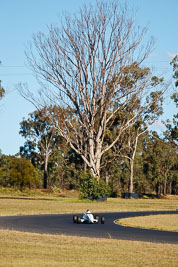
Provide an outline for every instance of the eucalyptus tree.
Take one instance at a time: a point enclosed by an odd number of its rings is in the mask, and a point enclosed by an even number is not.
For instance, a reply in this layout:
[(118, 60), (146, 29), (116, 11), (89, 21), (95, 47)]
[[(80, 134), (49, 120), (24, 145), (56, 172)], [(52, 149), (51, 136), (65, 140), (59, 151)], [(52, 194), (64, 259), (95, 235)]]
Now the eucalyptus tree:
[(178, 181), (178, 177), (176, 167), (177, 169), (178, 155), (175, 148), (170, 145), (169, 141), (160, 138), (156, 132), (153, 132), (147, 147), (147, 152), (145, 160), (146, 160), (146, 174), (148, 179), (150, 180), (154, 190), (155, 190), (157, 194), (165, 194), (170, 193), (171, 190), (172, 192), (172, 185), (173, 181)]
[(49, 159), (54, 152), (55, 148), (59, 148), (61, 142), (61, 138), (53, 125), (52, 121), (47, 115), (47, 110), (53, 116), (59, 108), (53, 107), (46, 107), (42, 109), (34, 111), (34, 112), (29, 114), (29, 118), (26, 120), (25, 118), (20, 124), (21, 127), (19, 132), (26, 140), (25, 144), (20, 149), (21, 156), (24, 156), (31, 160), (31, 161), (35, 166), (35, 161), (42, 163), (44, 171), (44, 175), (43, 184), (44, 188), (47, 188), (48, 178), (48, 169)]
[[(118, 141), (113, 148), (112, 153), (111, 159), (118, 158), (121, 162), (121, 159), (125, 161), (125, 165), (129, 172), (129, 184), (128, 189), (129, 193), (133, 193), (134, 187), (134, 164), (138, 143), (139, 138), (147, 131), (149, 126), (157, 120), (159, 115), (161, 115), (163, 111), (162, 107), (163, 101), (163, 96), (161, 91), (156, 92), (152, 91), (146, 100), (147, 102), (147, 106), (142, 113), (138, 115), (137, 120), (132, 126), (126, 129)], [(130, 107), (130, 106), (122, 112), (118, 113), (118, 115), (109, 132), (112, 139), (108, 140), (108, 133), (107, 131), (106, 141), (111, 143), (118, 131), (118, 127), (123, 124), (123, 120), (126, 116), (128, 120), (137, 113), (140, 108), (140, 99), (136, 94), (134, 97), (134, 104)], [(125, 66), (125, 79), (129, 82), (130, 86), (133, 86), (148, 75), (150, 74), (150, 68), (140, 68), (135, 61), (131, 66)], [(151, 79), (153, 88), (159, 86), (163, 83), (163, 78), (159, 78), (154, 75)]]
[[(136, 123), (140, 114), (151, 104), (147, 102), (147, 97), (152, 89), (151, 77), (154, 75), (150, 72), (145, 76), (134, 83), (126, 78), (125, 71), (125, 67), (130, 66), (135, 62), (140, 66), (151, 52), (153, 45), (153, 39), (143, 43), (147, 31), (146, 27), (142, 29), (135, 24), (133, 13), (129, 10), (127, 6), (118, 1), (97, 1), (95, 5), (89, 4), (82, 7), (79, 12), (73, 15), (65, 15), (59, 25), (60, 26), (52, 25), (49, 29), (48, 35), (41, 32), (34, 35), (32, 42), (26, 53), (29, 65), (37, 76), (43, 86), (39, 93), (38, 98), (27, 86), (19, 85), (19, 91), (25, 98), (31, 101), (38, 106), (54, 104), (69, 110), (73, 113), (73, 120), (64, 119), (62, 127), (58, 122), (58, 120), (54, 120), (54, 124), (59, 133), (67, 142), (76, 153), (81, 156), (86, 165), (98, 180), (100, 177), (101, 161), (104, 154), (116, 144), (124, 131)], [(139, 107), (130, 117), (126, 116), (119, 125), (117, 134), (111, 144), (104, 145), (104, 137), (106, 132), (111, 126), (117, 114), (126, 111), (131, 112), (136, 97), (140, 103)]]
[[(124, 141), (125, 144), (120, 152), (121, 156), (126, 159), (128, 169), (130, 174), (129, 179), (129, 190), (128, 188), (129, 193), (133, 193), (134, 191), (134, 163), (137, 150), (138, 142), (139, 138), (141, 138), (142, 134), (143, 136), (147, 130), (148, 132), (148, 126), (154, 122), (154, 121), (157, 117), (158, 116), (162, 114), (162, 109), (161, 104), (162, 106), (162, 99), (159, 97), (160, 91), (157, 95), (153, 94), (152, 97), (156, 97), (160, 98), (160, 99), (159, 103), (157, 100), (157, 106), (155, 106), (152, 110), (150, 107), (147, 111), (147, 115), (146, 113), (145, 116), (141, 117), (140, 118), (134, 125), (126, 130), (124, 134), (125, 142)], [(147, 116), (148, 113), (149, 114), (148, 118)]]
[[(165, 139), (169, 141), (171, 145), (177, 148), (178, 148), (178, 113), (177, 113), (173, 115), (172, 121), (169, 119), (165, 121), (163, 121), (164, 125), (165, 125), (166, 129), (164, 133), (164, 135)], [(171, 97), (174, 101), (174, 102), (176, 105), (177, 108), (178, 106), (178, 93), (174, 93)]]
[[(164, 139), (169, 145), (171, 151), (174, 150), (175, 152), (175, 153), (174, 157), (176, 161), (173, 167), (172, 168), (172, 175), (170, 180), (169, 178), (170, 192), (173, 191), (176, 193), (178, 192), (178, 157), (177, 159), (178, 151), (178, 113), (176, 113), (175, 115), (174, 113), (172, 120), (169, 119), (164, 122), (163, 120), (163, 122), (166, 128), (166, 129), (163, 134), (164, 134)], [(178, 106), (178, 93), (174, 93), (171, 97), (175, 104), (176, 104), (176, 109)]]

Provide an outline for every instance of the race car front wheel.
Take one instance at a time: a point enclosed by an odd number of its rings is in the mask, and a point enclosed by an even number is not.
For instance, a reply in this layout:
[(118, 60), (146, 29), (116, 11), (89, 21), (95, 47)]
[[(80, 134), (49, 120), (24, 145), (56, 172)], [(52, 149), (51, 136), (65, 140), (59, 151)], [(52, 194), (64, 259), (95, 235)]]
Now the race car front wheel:
[(77, 216), (75, 214), (73, 217), (73, 223), (77, 223)]
[(99, 216), (96, 215), (94, 218), (95, 218), (95, 221), (96, 219), (98, 224), (99, 220)]

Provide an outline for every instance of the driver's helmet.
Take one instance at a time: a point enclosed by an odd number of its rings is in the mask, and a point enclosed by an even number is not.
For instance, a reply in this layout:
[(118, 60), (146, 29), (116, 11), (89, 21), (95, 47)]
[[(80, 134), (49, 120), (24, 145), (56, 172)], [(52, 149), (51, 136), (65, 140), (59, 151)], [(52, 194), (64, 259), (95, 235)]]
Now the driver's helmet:
[(91, 213), (90, 210), (87, 209), (86, 212), (87, 214)]

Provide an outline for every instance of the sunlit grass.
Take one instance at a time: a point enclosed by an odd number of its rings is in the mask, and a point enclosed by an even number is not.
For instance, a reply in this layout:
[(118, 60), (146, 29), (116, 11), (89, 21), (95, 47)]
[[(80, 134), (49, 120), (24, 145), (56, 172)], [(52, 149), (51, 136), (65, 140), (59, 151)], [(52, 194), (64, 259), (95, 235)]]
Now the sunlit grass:
[(166, 215), (158, 215), (142, 216), (129, 218), (121, 219), (118, 221), (116, 221), (120, 224), (133, 227), (145, 228), (152, 229), (163, 230), (174, 231), (178, 231), (178, 214), (168, 214)]
[(34, 199), (28, 198), (24, 199), (16, 198), (2, 198), (0, 201), (0, 215), (13, 215), (36, 214), (44, 214), (67, 213), (75, 213), (82, 212), (88, 208), (93, 212), (108, 212), (131, 211), (168, 210), (176, 210), (177, 202), (175, 199), (168, 200), (166, 199), (140, 199), (136, 200), (132, 199), (128, 200), (124, 199), (109, 199), (105, 202), (89, 201), (82, 201), (75, 198), (56, 198), (43, 200), (34, 198)]
[[(102, 239), (78, 237), (73, 237), (60, 235), (56, 236), (27, 233), (14, 232), (6, 230), (0, 230), (0, 266), (65, 266), (87, 266), (139, 266), (177, 266), (178, 258), (178, 245), (148, 243), (144, 242), (128, 241), (124, 241), (109, 239)], [(76, 192), (40, 192), (32, 191), (28, 192), (4, 191), (0, 191), (0, 215), (41, 214), (68, 213), (77, 213), (82, 212), (87, 208), (94, 212), (130, 211), (153, 210), (176, 210), (177, 202), (176, 196), (170, 199), (140, 199), (136, 200), (132, 199), (128, 200), (119, 198), (114, 199), (110, 198), (105, 202), (80, 201)]]
[(124, 241), (108, 239), (101, 239), (80, 237), (58, 236), (23, 233), (0, 230), (0, 266), (48, 266), (70, 266), (74, 267), (83, 266), (137, 266), (177, 266), (178, 258), (178, 245), (147, 243), (149, 242)]
[(175, 210), (178, 203), (178, 196), (173, 196), (168, 198), (154, 199), (133, 199), (111, 198), (104, 202), (91, 201), (87, 200), (80, 200), (78, 192), (73, 190), (69, 191), (62, 191), (56, 190), (55, 192), (38, 190), (26, 190), (24, 191), (14, 190), (10, 188), (0, 188), (0, 215), (13, 215), (36, 214), (44, 214), (67, 213), (75, 213), (82, 212), (88, 208), (93, 212), (103, 212), (136, 211), (159, 210)]

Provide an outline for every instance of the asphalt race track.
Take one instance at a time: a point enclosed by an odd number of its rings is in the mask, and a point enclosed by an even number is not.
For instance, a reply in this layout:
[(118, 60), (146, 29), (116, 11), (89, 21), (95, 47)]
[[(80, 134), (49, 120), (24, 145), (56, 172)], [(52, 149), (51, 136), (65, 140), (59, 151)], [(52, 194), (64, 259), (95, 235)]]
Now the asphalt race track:
[(167, 243), (178, 244), (178, 232), (173, 232), (153, 230), (141, 229), (121, 226), (114, 223), (115, 220), (128, 217), (162, 214), (178, 214), (178, 211), (153, 211), (149, 212), (124, 212), (102, 213), (97, 213), (97, 215), (105, 217), (105, 224), (73, 224), (73, 214), (65, 214), (43, 215), (36, 215), (14, 216), (4, 216), (0, 217), (0, 228), (5, 229), (36, 233), (51, 234), (59, 234), (80, 236), (102, 238), (111, 238), (115, 239), (128, 240), (147, 241), (152, 242)]

